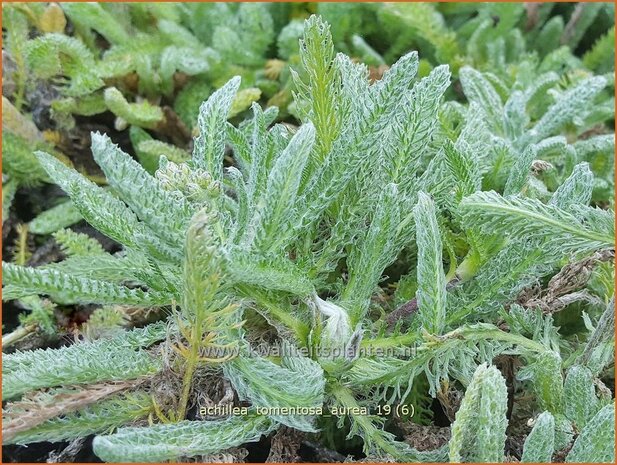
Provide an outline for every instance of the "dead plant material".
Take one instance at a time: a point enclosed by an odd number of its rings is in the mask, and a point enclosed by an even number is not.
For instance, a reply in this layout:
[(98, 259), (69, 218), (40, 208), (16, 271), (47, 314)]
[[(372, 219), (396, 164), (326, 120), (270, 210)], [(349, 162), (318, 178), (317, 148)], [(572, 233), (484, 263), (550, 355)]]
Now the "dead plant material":
[(583, 288), (587, 283), (596, 265), (602, 262), (614, 260), (615, 256), (615, 249), (603, 249), (582, 260), (565, 265), (549, 282), (546, 289), (530, 288), (523, 291), (517, 300), (519, 304), (526, 308), (540, 308), (545, 314), (554, 313), (561, 310), (569, 304), (579, 301), (585, 301), (593, 304), (604, 305), (601, 300)]
[(451, 434), (450, 427), (441, 427), (430, 425), (429, 426), (416, 424), (417, 423), (407, 422), (400, 425), (404, 432), (404, 442), (405, 442), (414, 448), (420, 451), (425, 451), (438, 449), (448, 442)]
[(526, 2), (525, 5), (526, 14), (527, 18), (526, 19), (525, 30), (528, 31), (532, 30), (537, 24), (539, 20), (539, 13), (540, 3), (532, 2)]
[(128, 381), (91, 385), (84, 388), (76, 388), (71, 392), (62, 391), (54, 394), (50, 394), (46, 392), (37, 392), (32, 397), (8, 404), (3, 413), (2, 433), (5, 440), (13, 438), (20, 432), (26, 431), (54, 417), (78, 410), (111, 395), (137, 386), (143, 383), (146, 379), (139, 379)]
[(183, 147), (187, 145), (190, 140), (192, 135), (191, 132), (180, 118), (171, 107), (167, 106), (162, 107), (164, 117), (154, 130), (164, 136), (168, 137), (177, 145)]
[(245, 460), (248, 455), (248, 450), (244, 448), (239, 447), (237, 448), (233, 448), (226, 451), (201, 457), (198, 463), (245, 463)]
[(398, 321), (411, 318), (418, 311), (418, 307), (417, 300), (414, 298), (397, 308), (396, 310), (389, 314), (386, 320), (389, 329), (391, 329), (395, 326)]
[(212, 379), (212, 376), (200, 377), (195, 381), (195, 389), (192, 395), (196, 398), (194, 403), (198, 406), (197, 418), (204, 420), (219, 419), (221, 416), (213, 416), (203, 415), (200, 413), (202, 407), (208, 408), (215, 407), (223, 407), (230, 405), (234, 406), (236, 396), (231, 384), (228, 380), (217, 375), (215, 379)]
[(385, 65), (380, 65), (376, 67), (374, 66), (370, 66), (369, 69), (369, 81), (374, 82), (382, 79), (384, 73), (390, 69), (390, 66), (383, 64)]
[(75, 462), (78, 455), (84, 447), (86, 439), (85, 436), (81, 438), (77, 438), (71, 441), (67, 447), (58, 452), (54, 451), (50, 452), (47, 459), (47, 463), (62, 463)]
[(444, 413), (450, 422), (454, 422), (456, 413), (458, 410), (463, 397), (463, 392), (447, 384), (442, 384), (441, 390), (437, 392), (437, 398), (441, 405)]
[(27, 265), (35, 267), (59, 261), (63, 256), (60, 248), (57, 242), (53, 238), (48, 240), (41, 246), (36, 249), (32, 254), (27, 261)]
[(583, 15), (583, 9), (589, 6), (579, 2), (576, 6), (570, 18), (563, 31), (562, 35), (560, 39), (560, 44), (564, 45), (568, 43), (576, 31), (576, 27)]
[[(387, 316), (386, 321), (388, 329), (393, 329), (400, 320), (406, 320), (413, 317), (418, 310), (417, 300), (414, 298), (402, 305), (392, 312)], [(458, 278), (455, 278), (446, 284), (446, 290), (449, 291), (455, 287), (461, 282)]]
[(273, 436), (271, 440), (271, 446), (269, 454), (266, 460), (267, 463), (297, 463), (302, 461), (299, 452), (305, 433), (285, 426), (282, 426)]

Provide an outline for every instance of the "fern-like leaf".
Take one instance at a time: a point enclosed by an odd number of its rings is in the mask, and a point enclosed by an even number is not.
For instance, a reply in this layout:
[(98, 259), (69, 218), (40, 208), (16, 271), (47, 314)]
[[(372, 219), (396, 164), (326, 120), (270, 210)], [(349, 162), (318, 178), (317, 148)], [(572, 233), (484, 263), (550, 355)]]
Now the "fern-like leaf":
[(419, 312), (419, 317), (425, 329), (434, 334), (439, 334), (444, 330), (446, 315), (446, 279), (442, 262), (442, 249), (441, 236), (437, 221), (434, 203), (426, 193), (419, 193), (418, 202), (414, 210), (418, 248), (418, 261), (417, 272), (418, 290), (416, 294)]
[(490, 192), (478, 192), (464, 199), (461, 204), (465, 220), (470, 224), (479, 224), (482, 231), (492, 234), (502, 234), (522, 239), (539, 238), (559, 245), (563, 250), (590, 251), (612, 246), (615, 240), (613, 216), (612, 212), (598, 210), (583, 206), (577, 206), (576, 210), (571, 209), (567, 210), (544, 204), (538, 200), (519, 197), (504, 198), (491, 190)]
[(49, 175), (70, 197), (75, 207), (89, 223), (104, 234), (122, 244), (130, 246), (136, 244), (135, 233), (143, 229), (143, 225), (138, 220), (136, 215), (126, 207), (123, 202), (85, 178), (73, 169), (69, 168), (50, 155), (43, 152), (36, 152), (38, 159)]
[(210, 97), (200, 108), (198, 121), (199, 135), (195, 140), (192, 160), (195, 166), (207, 170), (215, 180), (221, 180), (223, 172), (223, 160), (226, 136), (226, 123), (234, 99), (240, 84), (240, 77), (236, 76), (214, 93)]
[(71, 440), (88, 436), (93, 434), (102, 433), (129, 423), (143, 419), (153, 412), (151, 396), (147, 392), (139, 391), (112, 397), (74, 412), (66, 413), (59, 417), (53, 418), (25, 431), (18, 433), (9, 440), (5, 439), (4, 444), (16, 444), (25, 445), (42, 441), (57, 442)]
[(2, 369), (2, 386), (3, 398), (8, 400), (29, 391), (43, 388), (75, 384), (86, 384), (104, 381), (133, 379), (156, 373), (161, 367), (159, 360), (143, 349), (163, 339), (166, 333), (166, 324), (158, 323), (144, 328), (126, 332), (111, 339), (80, 343), (57, 349), (35, 350), (4, 355)]
[(113, 283), (78, 276), (51, 268), (44, 269), (18, 266), (3, 261), (2, 265), (3, 279), (3, 300), (17, 299), (31, 295), (50, 295), (54, 301), (65, 303), (79, 303), (122, 304), (140, 306), (159, 306), (168, 305), (173, 297), (168, 294), (154, 290), (148, 291), (121, 286)]
[(555, 421), (550, 412), (544, 412), (536, 419), (532, 430), (525, 440), (521, 462), (526, 463), (550, 463), (553, 455), (555, 438)]
[(480, 365), (477, 369), (471, 382), (466, 391), (465, 396), (457, 413), (455, 421), (452, 426), (452, 437), (449, 444), (450, 450), (450, 460), (454, 462), (468, 461), (473, 462), (502, 462), (504, 457), (507, 421), (506, 417), (507, 403), (507, 389), (503, 378), (498, 370), (492, 366)]
[(566, 458), (566, 462), (573, 463), (593, 462), (594, 463), (614, 463), (615, 459), (615, 406), (612, 402), (599, 411), (589, 422), (575, 441), (573, 446)]
[(267, 434), (273, 430), (275, 424), (265, 416), (234, 416), (227, 419), (214, 421), (183, 421), (178, 423), (154, 425), (149, 427), (141, 427), (121, 428), (115, 434), (95, 437), (93, 447), (95, 454), (103, 460), (110, 462), (149, 462), (176, 461), (183, 457), (191, 457), (213, 453), (249, 442), (258, 441), (261, 436)]
[(135, 161), (114, 144), (107, 136), (94, 133), (92, 137), (92, 152), (95, 160), (102, 168), (111, 186), (121, 195), (123, 200), (131, 207), (150, 228), (154, 232), (164, 240), (176, 246), (182, 243), (190, 214), (189, 206), (183, 198), (175, 196), (163, 189), (158, 180), (149, 174)]
[[(321, 367), (315, 362), (307, 358), (295, 354), (289, 357), (284, 358), (282, 367), (265, 358), (259, 357), (238, 357), (224, 366), (225, 375), (232, 383), (241, 399), (250, 401), (254, 407), (262, 408), (266, 410), (270, 409), (272, 419), (293, 428), (303, 431), (312, 432), (316, 431), (312, 417), (305, 413), (311, 410), (322, 406), (323, 400), (325, 379)], [(284, 414), (278, 413), (286, 408), (292, 413), (294, 408), (299, 409), (305, 409), (304, 415), (300, 410), (296, 413)]]

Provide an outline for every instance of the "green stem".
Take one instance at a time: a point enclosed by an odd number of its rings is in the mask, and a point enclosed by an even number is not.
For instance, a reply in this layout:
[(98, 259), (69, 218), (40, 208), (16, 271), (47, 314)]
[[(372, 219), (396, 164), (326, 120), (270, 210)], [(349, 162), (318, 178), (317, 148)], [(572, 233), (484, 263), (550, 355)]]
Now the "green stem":
[(369, 349), (380, 348), (403, 347), (408, 346), (419, 340), (420, 338), (419, 334), (415, 333), (408, 333), (395, 336), (377, 338), (373, 339), (364, 339), (361, 344), (362, 347)]
[(250, 299), (254, 301), (260, 306), (265, 308), (269, 314), (293, 331), (302, 347), (307, 345), (307, 340), (310, 329), (308, 325), (304, 323), (294, 316), (287, 310), (282, 308), (271, 301), (260, 291), (251, 287), (244, 285), (238, 285), (237, 287), (238, 291)]
[(187, 341), (189, 345), (188, 357), (186, 358), (184, 375), (183, 376), (183, 385), (176, 418), (178, 422), (185, 418), (192, 385), (193, 376), (196, 369), (199, 358), (201, 344), (203, 339), (204, 311), (198, 311), (195, 317), (191, 330), (191, 340)]
[[(468, 340), (487, 340), (491, 339), (516, 344), (536, 352), (543, 352), (547, 350), (545, 346), (537, 342), (518, 334), (503, 331), (493, 325), (485, 324), (480, 324), (481, 326), (477, 325), (462, 327), (436, 338), (435, 343), (441, 343), (443, 339), (458, 339), (460, 338)], [(427, 348), (434, 343), (428, 342)]]
[[(357, 415), (351, 413), (349, 414), (365, 433), (366, 437), (370, 438), (379, 448), (399, 461), (405, 462), (409, 460), (392, 442), (387, 440), (380, 432), (371, 420), (369, 416), (359, 414)], [(331, 388), (331, 392), (340, 404), (349, 412), (360, 411), (360, 407), (350, 390), (339, 384)]]
[(422, 352), (434, 350), (436, 346), (444, 345), (451, 341), (462, 339), (471, 341), (476, 340), (487, 340), (492, 339), (498, 341), (509, 342), (526, 348), (535, 352), (542, 352), (548, 349), (544, 346), (537, 342), (518, 334), (506, 332), (490, 324), (479, 324), (471, 326), (464, 326), (443, 335), (439, 336), (426, 335), (423, 340), (418, 333), (410, 333), (396, 336), (379, 338), (362, 341), (362, 347), (366, 349), (401, 347), (399, 348), (407, 347), (422, 340), (422, 344), (417, 346), (415, 350), (417, 354)]
[(191, 357), (191, 358), (186, 361), (185, 370), (183, 378), (183, 385), (182, 392), (177, 412), (177, 418), (179, 422), (184, 419), (186, 415), (192, 382), (193, 375), (196, 367), (196, 360)]

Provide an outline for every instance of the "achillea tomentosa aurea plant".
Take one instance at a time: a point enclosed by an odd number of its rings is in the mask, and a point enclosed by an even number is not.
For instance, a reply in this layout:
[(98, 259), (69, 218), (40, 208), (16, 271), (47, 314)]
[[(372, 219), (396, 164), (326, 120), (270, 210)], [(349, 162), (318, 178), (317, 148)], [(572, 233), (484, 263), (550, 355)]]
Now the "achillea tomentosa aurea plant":
[[(554, 452), (574, 443), (569, 460), (601, 461), (613, 459), (609, 435), (598, 426), (615, 426), (611, 400), (593, 386), (611, 361), (614, 323), (610, 284), (598, 299), (606, 309), (598, 322), (586, 316), (590, 335), (585, 345), (562, 339), (550, 313), (514, 302), (522, 291), (546, 276), (565, 276), (568, 264), (614, 246), (613, 212), (589, 206), (594, 176), (585, 161), (569, 168), (556, 164), (563, 182), (543, 198), (527, 195), (532, 163), (519, 144), (507, 145), (514, 163), (504, 163), (489, 131), (478, 131), (479, 122), (502, 117), (477, 103), (453, 113), (442, 106), (442, 96), (451, 82), (448, 66), (436, 67), (427, 77), (417, 80), (418, 54), (407, 53), (377, 83), (369, 84), (367, 67), (335, 52), (327, 24), (313, 16), (306, 23), (301, 45), (302, 73), (294, 74), (297, 106), (304, 120), (298, 130), (273, 122), (278, 110), (253, 104), (253, 117), (236, 127), (226, 122), (240, 79), (233, 78), (202, 105), (192, 159), (178, 164), (162, 156), (154, 177), (104, 135), (92, 134), (92, 151), (111, 188), (100, 188), (46, 152), (35, 154), (46, 172), (69, 196), (86, 221), (124, 248), (114, 255), (97, 248), (91, 238), (71, 236), (71, 247), (92, 253), (75, 254), (58, 263), (30, 268), (3, 263), (5, 300), (44, 294), (58, 304), (87, 303), (171, 308), (169, 321), (62, 348), (3, 355), (3, 388), (11, 443), (64, 440), (96, 433), (94, 452), (105, 461), (159, 461), (207, 455), (256, 440), (283, 425), (310, 433), (327, 426), (327, 419), (279, 411), (338, 407), (340, 427), (349, 420), (349, 436), (360, 436), (368, 457), (401, 461), (505, 461), (507, 382), (491, 363), (498, 355), (518, 356), (526, 365), (519, 376), (532, 393), (539, 415), (525, 445), (525, 459), (550, 461)], [(424, 385), (424, 398), (440, 396), (449, 382), (468, 388), (453, 425), (450, 443), (429, 451), (418, 451), (386, 429), (386, 418), (372, 414), (377, 404), (403, 402)], [(213, 370), (231, 383), (238, 400), (250, 405), (248, 416), (203, 420), (189, 412), (200, 403), (200, 378)], [(394, 313), (389, 299), (373, 299), (389, 273), (401, 274), (400, 283), (414, 283), (417, 312), (401, 316), (390, 333), (379, 314)], [(559, 134), (574, 115), (565, 112), (568, 103), (557, 99), (541, 117), (544, 129), (532, 142), (538, 144)], [(263, 338), (263, 319), (291, 351), (278, 359), (253, 353), (253, 344)], [(69, 387), (73, 396), (62, 416), (48, 414), (44, 401), (64, 394)], [(507, 192), (481, 191), (489, 172), (504, 177)], [(156, 384), (166, 377), (176, 378), (178, 389), (170, 399), (159, 394)], [(102, 386), (132, 381), (120, 390), (96, 396)], [(385, 356), (357, 356), (360, 350), (388, 349)], [(234, 165), (224, 163), (226, 144), (232, 146)], [(409, 263), (401, 273), (392, 265), (401, 256)], [(406, 359), (398, 355), (413, 345), (414, 357)], [(14, 427), (24, 417), (30, 418), (24, 427)], [(369, 407), (371, 416), (357, 413)]]

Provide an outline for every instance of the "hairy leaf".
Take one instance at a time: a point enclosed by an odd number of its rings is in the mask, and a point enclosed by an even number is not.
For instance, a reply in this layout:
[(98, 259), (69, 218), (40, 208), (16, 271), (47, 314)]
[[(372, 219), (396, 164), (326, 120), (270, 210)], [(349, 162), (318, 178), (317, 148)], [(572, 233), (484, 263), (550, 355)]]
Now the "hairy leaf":
[(178, 423), (160, 424), (147, 427), (139, 427), (121, 428), (115, 434), (95, 437), (93, 447), (95, 454), (103, 460), (110, 462), (176, 461), (183, 457), (191, 457), (213, 453), (246, 443), (258, 441), (262, 435), (266, 435), (274, 429), (274, 423), (265, 416), (233, 416), (227, 419), (212, 421), (183, 421)]

